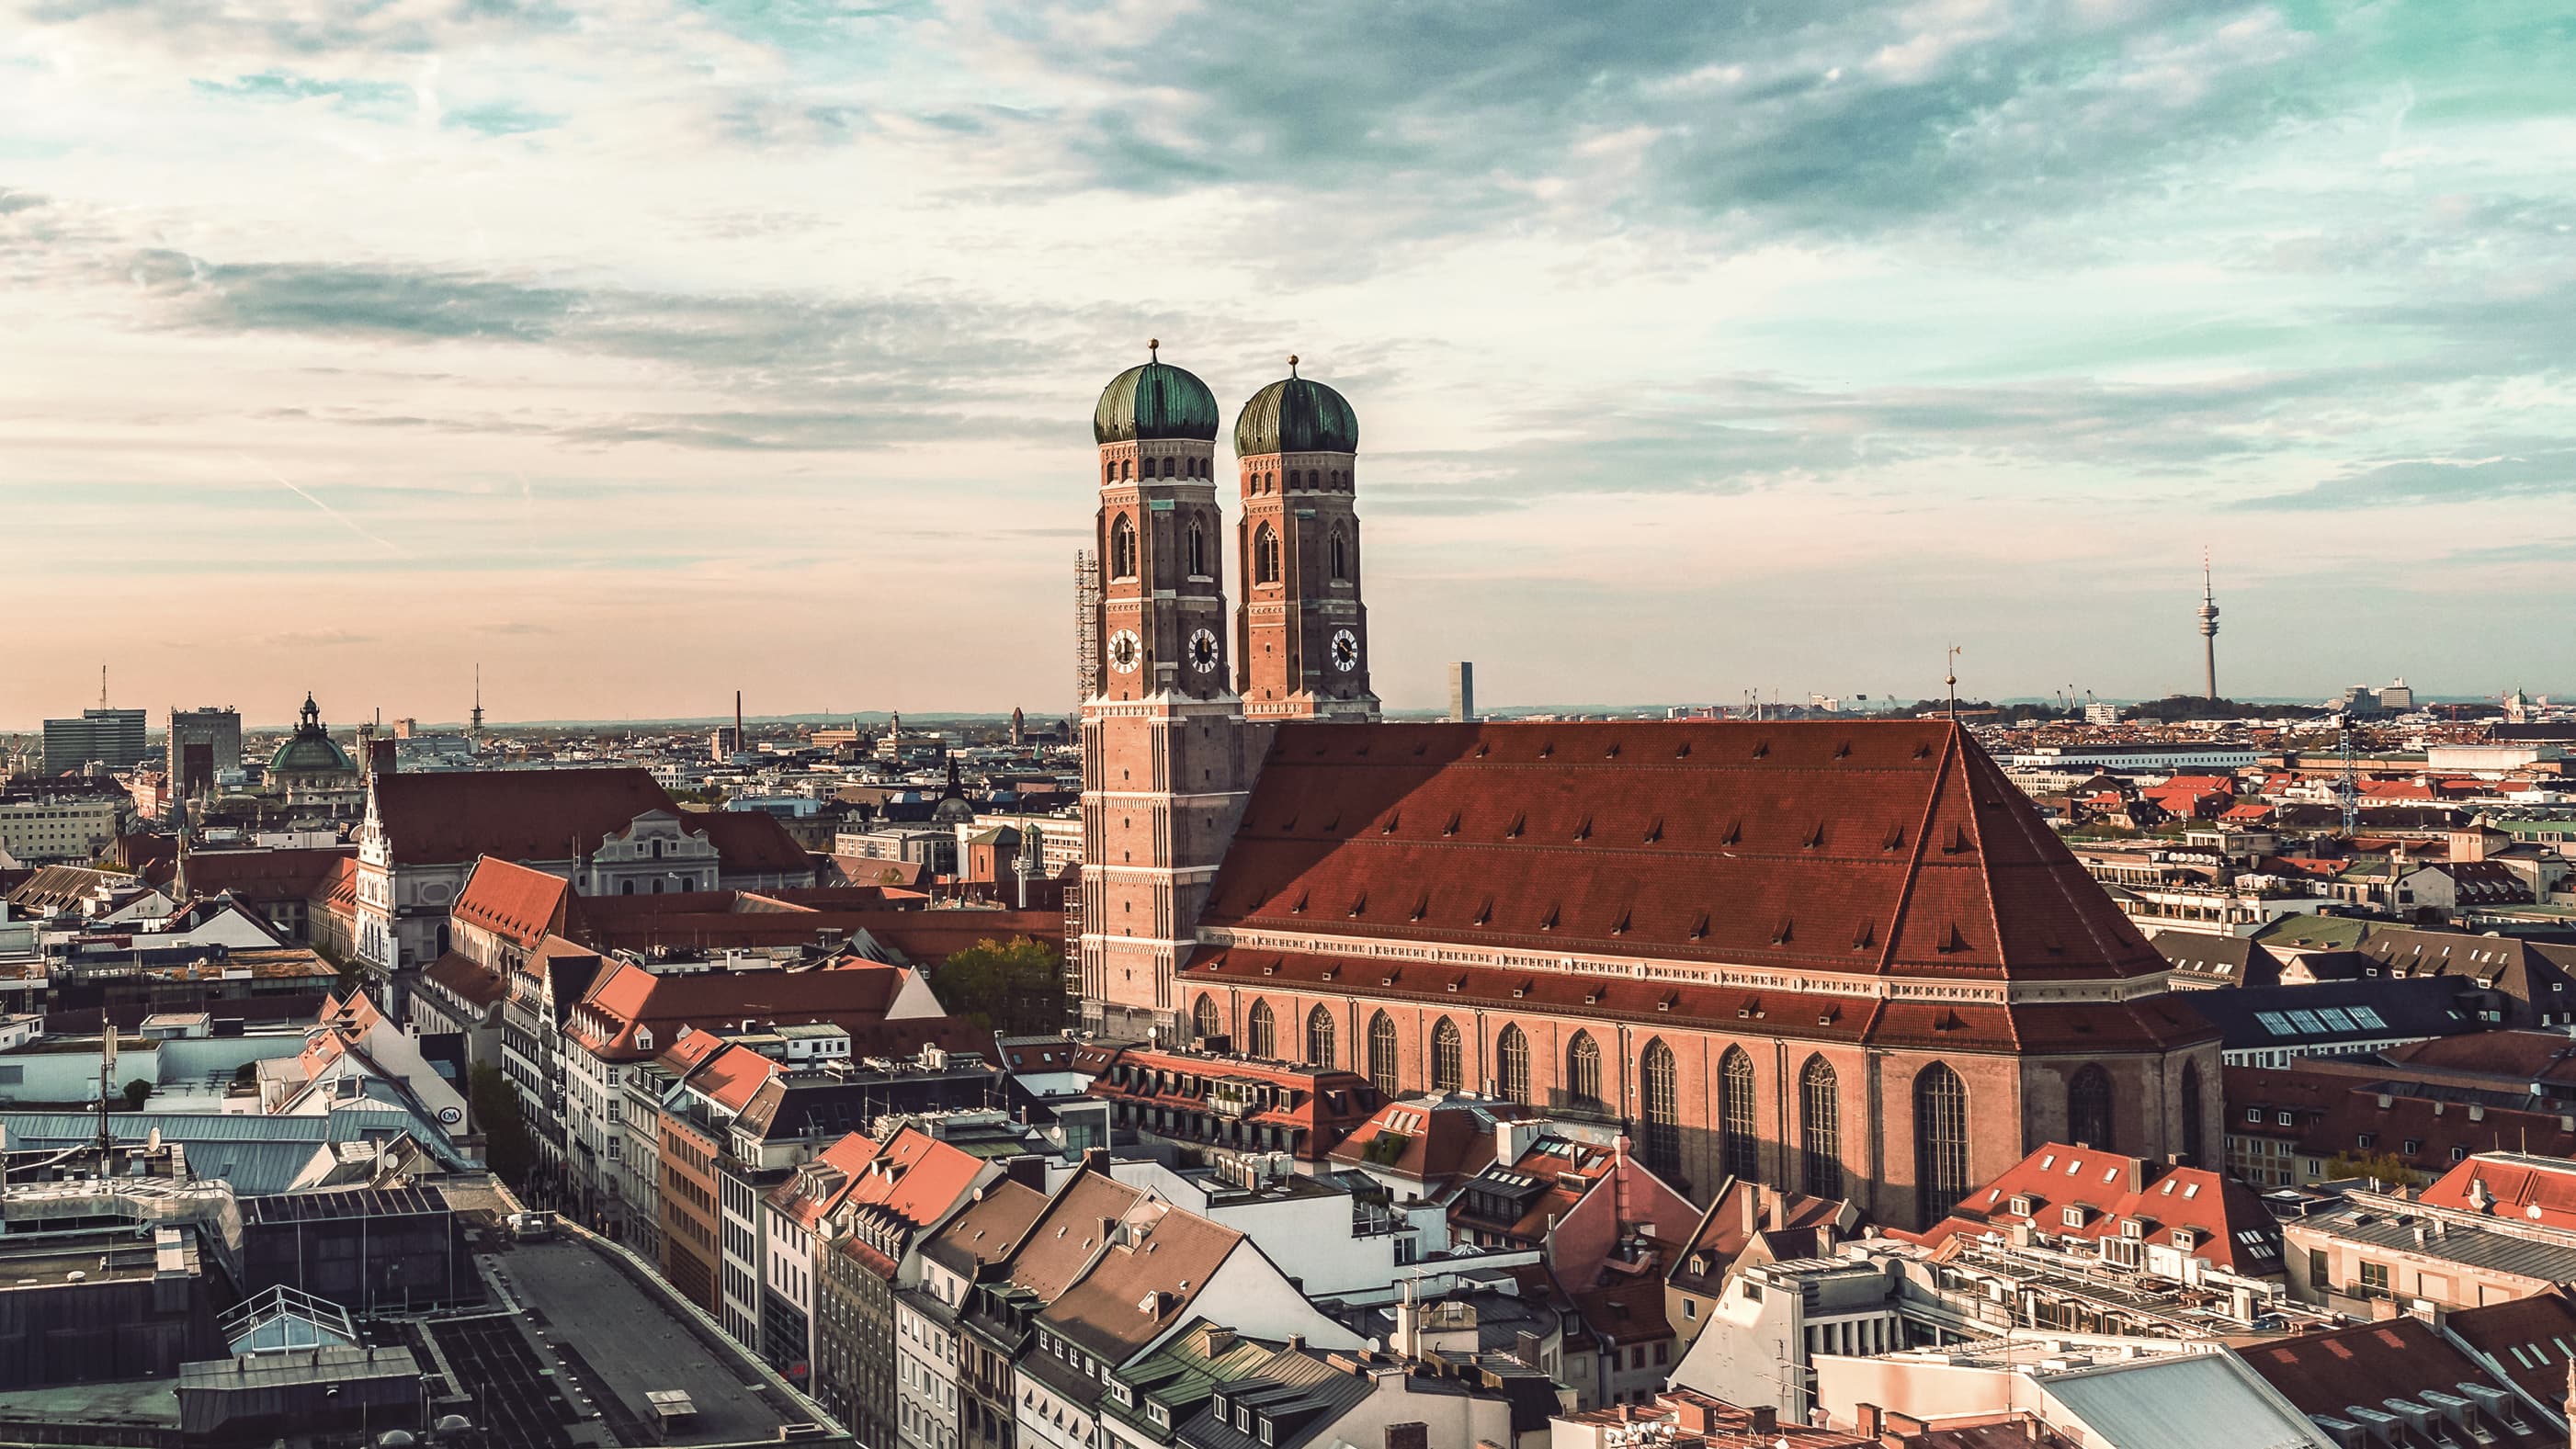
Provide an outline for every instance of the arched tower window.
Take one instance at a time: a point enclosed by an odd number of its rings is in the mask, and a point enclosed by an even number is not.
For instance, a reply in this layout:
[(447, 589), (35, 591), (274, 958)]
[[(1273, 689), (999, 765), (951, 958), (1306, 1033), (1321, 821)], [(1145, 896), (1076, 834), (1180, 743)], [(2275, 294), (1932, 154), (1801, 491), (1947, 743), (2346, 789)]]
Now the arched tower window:
[(1135, 527), (1129, 517), (1121, 513), (1112, 523), (1110, 544), (1111, 576), (1117, 578), (1134, 577), (1137, 569), (1137, 552)]
[(1274, 1015), (1266, 1002), (1258, 1002), (1252, 1008), (1247, 1019), (1247, 1038), (1245, 1050), (1248, 1055), (1266, 1059), (1275, 1059), (1276, 1051)]
[(1132, 480), (1134, 476), (1134, 463), (1133, 459), (1121, 460), (1119, 477), (1123, 480)]
[(1397, 1076), (1398, 1042), (1396, 1026), (1389, 1015), (1381, 1010), (1374, 1014), (1369, 1028), (1368, 1049), (1368, 1072), (1372, 1081), (1382, 1093), (1393, 1096), (1399, 1091)]
[(1278, 533), (1266, 522), (1257, 530), (1254, 543), (1254, 584), (1259, 585), (1274, 584), (1280, 581), (1281, 567), (1280, 544)]
[(1516, 1102), (1530, 1102), (1531, 1080), (1531, 1055), (1527, 1039), (1517, 1026), (1506, 1026), (1496, 1040), (1497, 1086), (1502, 1098)]
[(1291, 470), (1288, 476), (1288, 487), (1293, 490), (1301, 486), (1303, 482), (1303, 475), (1299, 471)]
[(1801, 1072), (1800, 1090), (1803, 1190), (1813, 1197), (1840, 1199), (1844, 1190), (1839, 1144), (1839, 1107), (1838, 1078), (1832, 1066), (1819, 1054), (1810, 1057)]
[(1601, 1053), (1597, 1044), (1588, 1032), (1578, 1032), (1568, 1049), (1566, 1080), (1566, 1092), (1575, 1105), (1597, 1109), (1601, 1104)]
[(1161, 476), (1165, 478), (1176, 477), (1177, 459), (1173, 457), (1167, 456), (1161, 462)]
[(1330, 577), (1336, 581), (1348, 580), (1347, 539), (1337, 527), (1330, 535), (1329, 546)]
[(2183, 1116), (2181, 1138), (2183, 1154), (2192, 1165), (2202, 1165), (2203, 1158), (2201, 1082), (2196, 1063), (2187, 1062), (2183, 1069), (2180, 1086), (2181, 1108)]
[(1117, 478), (1117, 464), (1113, 461), (1104, 463), (1104, 485), (1115, 482)]
[(2066, 1090), (2069, 1142), (2103, 1151), (2116, 1151), (2113, 1135), (2113, 1088), (2108, 1074), (2098, 1063), (2088, 1063), (2073, 1075)]
[(1434, 1027), (1431, 1050), (1431, 1088), (1436, 1091), (1459, 1091), (1463, 1084), (1463, 1056), (1461, 1035), (1455, 1024), (1444, 1016)]
[(1668, 1177), (1677, 1174), (1680, 1166), (1680, 1117), (1677, 1062), (1671, 1049), (1658, 1038), (1648, 1044), (1639, 1061), (1641, 1102), (1639, 1113), (1644, 1161), (1651, 1170)]
[(1755, 1103), (1756, 1087), (1754, 1067), (1750, 1056), (1740, 1047), (1730, 1047), (1720, 1061), (1719, 1105), (1721, 1164), (1726, 1174), (1748, 1182), (1760, 1179), (1759, 1139)]
[(1956, 1072), (1938, 1061), (1925, 1068), (1915, 1079), (1913, 1094), (1919, 1220), (1927, 1226), (1941, 1221), (1976, 1185), (1970, 1180), (1966, 1088)]
[(1208, 572), (1206, 565), (1204, 531), (1201, 524), (1194, 520), (1189, 525), (1186, 537), (1186, 551), (1189, 573), (1193, 576), (1206, 576)]
[(1306, 1023), (1306, 1061), (1315, 1067), (1331, 1068), (1337, 1066), (1336, 1026), (1330, 1010), (1319, 1004), (1311, 1011)]
[(1196, 1000), (1193, 1013), (1193, 1025), (1197, 1036), (1203, 1039), (1221, 1034), (1222, 1029), (1219, 1011), (1213, 993), (1202, 993)]

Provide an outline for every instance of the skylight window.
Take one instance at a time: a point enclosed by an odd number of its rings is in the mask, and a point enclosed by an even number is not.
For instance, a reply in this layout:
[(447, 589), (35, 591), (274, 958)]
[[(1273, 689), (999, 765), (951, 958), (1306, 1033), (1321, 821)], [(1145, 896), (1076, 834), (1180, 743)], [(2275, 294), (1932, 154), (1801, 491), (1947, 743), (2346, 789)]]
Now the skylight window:
[(2328, 1007), (2319, 1007), (2315, 1013), (2333, 1029), (2340, 1031), (2353, 1029), (2352, 1019), (2340, 1008)]
[(2257, 1020), (2269, 1032), (2274, 1035), (2288, 1035), (2293, 1033), (2293, 1029), (2287, 1017), (2277, 1012), (2257, 1012)]
[(2313, 1012), (2305, 1010), (2294, 1010), (2288, 1013), (2292, 1021), (2301, 1031), (2309, 1033), (2322, 1033), (2326, 1028)]
[(2349, 1007), (2349, 1015), (2362, 1027), (2374, 1029), (2386, 1029), (2386, 1024), (2374, 1008), (2363, 1006)]

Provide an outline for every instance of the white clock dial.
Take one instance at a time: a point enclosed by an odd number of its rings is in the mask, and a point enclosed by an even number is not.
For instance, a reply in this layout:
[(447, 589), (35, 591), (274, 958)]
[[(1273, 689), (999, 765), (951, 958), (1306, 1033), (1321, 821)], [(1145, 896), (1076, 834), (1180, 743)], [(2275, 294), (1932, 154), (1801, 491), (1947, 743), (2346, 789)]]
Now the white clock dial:
[(1335, 669), (1349, 673), (1357, 667), (1360, 659), (1360, 646), (1356, 635), (1347, 628), (1334, 632), (1330, 642), (1330, 656)]
[(1215, 671), (1220, 659), (1220, 652), (1216, 636), (1210, 630), (1200, 629), (1192, 634), (1187, 645), (1187, 658), (1196, 671), (1203, 674)]
[(1126, 674), (1135, 672), (1141, 663), (1142, 651), (1139, 637), (1134, 630), (1120, 629), (1112, 635), (1109, 642), (1108, 657), (1113, 668), (1119, 673)]

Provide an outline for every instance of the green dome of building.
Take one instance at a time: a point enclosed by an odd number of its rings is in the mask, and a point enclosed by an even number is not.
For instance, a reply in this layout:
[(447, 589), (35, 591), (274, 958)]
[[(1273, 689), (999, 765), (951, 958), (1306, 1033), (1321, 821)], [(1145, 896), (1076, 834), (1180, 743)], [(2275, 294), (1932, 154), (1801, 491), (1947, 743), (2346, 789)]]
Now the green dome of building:
[(295, 734), (277, 749), (269, 763), (269, 778), (274, 779), (287, 775), (306, 775), (328, 772), (355, 773), (356, 767), (346, 752), (332, 740), (320, 720), (318, 706), (309, 693)]
[(1255, 394), (1242, 408), (1234, 429), (1235, 453), (1240, 457), (1299, 452), (1356, 452), (1359, 437), (1356, 416), (1348, 401), (1329, 386), (1294, 375), (1295, 357), (1290, 357), (1291, 377), (1273, 382)]
[(1214, 442), (1221, 421), (1214, 394), (1202, 380), (1187, 371), (1156, 360), (1122, 371), (1104, 390), (1095, 409), (1094, 430), (1097, 444), (1144, 440), (1185, 439)]

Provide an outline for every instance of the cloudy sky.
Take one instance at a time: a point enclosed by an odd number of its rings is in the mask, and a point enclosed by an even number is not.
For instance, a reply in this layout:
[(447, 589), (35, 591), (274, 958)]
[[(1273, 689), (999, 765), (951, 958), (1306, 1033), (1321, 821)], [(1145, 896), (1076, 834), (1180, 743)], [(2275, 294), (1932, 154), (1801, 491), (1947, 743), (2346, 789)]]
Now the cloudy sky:
[(2576, 688), (2576, 420), (2568, 354), (2576, 329), (2576, 22), (2566, 4), (1964, 0), (1665, 3), (842, 3), (776, 0), (0, 0), (0, 728), (93, 701), (102, 660), (120, 704), (230, 702), (277, 721), (312, 687), (334, 718), (461, 715), (477, 660), (499, 718), (717, 713), (741, 687), (754, 711), (1066, 708), (1071, 692), (1070, 558), (1090, 529), (1089, 408), (1153, 335), (1232, 407), (1300, 355), (1359, 409), (1377, 681), (1392, 706), (1437, 703), (1446, 659), (1472, 657), (1491, 702), (1740, 700), (1746, 690), (1931, 695), (1955, 641), (1964, 693), (2158, 695), (2195, 682), (2200, 551), (2218, 560), (2223, 686), (2297, 696), (2397, 674), (2438, 693)]

